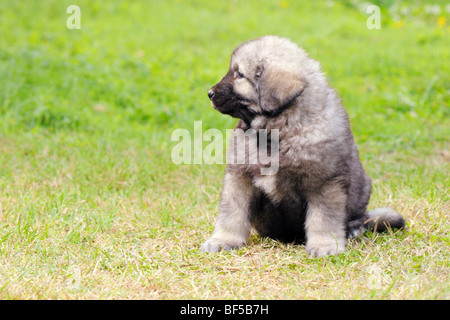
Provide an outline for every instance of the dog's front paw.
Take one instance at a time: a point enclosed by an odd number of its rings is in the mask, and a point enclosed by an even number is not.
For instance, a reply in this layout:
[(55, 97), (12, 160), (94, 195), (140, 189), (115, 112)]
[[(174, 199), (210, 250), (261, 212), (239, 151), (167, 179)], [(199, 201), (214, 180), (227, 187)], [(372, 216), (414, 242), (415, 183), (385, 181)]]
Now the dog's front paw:
[(201, 251), (204, 252), (216, 253), (222, 250), (231, 250), (236, 249), (244, 245), (245, 243), (246, 242), (239, 241), (235, 241), (227, 239), (224, 239), (212, 237), (206, 241), (201, 247)]
[(334, 238), (328, 239), (322, 239), (319, 241), (307, 241), (306, 248), (307, 253), (314, 257), (319, 257), (329, 255), (336, 255), (343, 252), (345, 248), (345, 239), (338, 240)]

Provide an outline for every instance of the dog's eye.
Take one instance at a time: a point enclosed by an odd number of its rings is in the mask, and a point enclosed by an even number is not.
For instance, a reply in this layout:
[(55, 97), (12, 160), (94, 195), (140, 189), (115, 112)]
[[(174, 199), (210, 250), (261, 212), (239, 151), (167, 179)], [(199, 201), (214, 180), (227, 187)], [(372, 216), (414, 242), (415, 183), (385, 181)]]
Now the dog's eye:
[(245, 78), (244, 74), (240, 73), (242, 72), (237, 71), (235, 74), (235, 79), (241, 79)]

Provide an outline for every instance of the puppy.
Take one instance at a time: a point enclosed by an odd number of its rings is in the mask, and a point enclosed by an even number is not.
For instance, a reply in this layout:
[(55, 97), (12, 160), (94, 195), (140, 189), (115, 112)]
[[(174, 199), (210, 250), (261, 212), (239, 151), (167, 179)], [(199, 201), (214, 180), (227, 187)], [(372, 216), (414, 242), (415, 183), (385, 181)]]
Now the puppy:
[[(344, 251), (347, 238), (357, 236), (367, 229), (383, 231), (389, 228), (404, 228), (405, 222), (401, 215), (389, 208), (380, 208), (367, 212), (371, 189), (371, 181), (362, 166), (351, 130), (347, 114), (334, 90), (330, 88), (318, 62), (310, 58), (303, 49), (287, 39), (274, 36), (267, 36), (243, 43), (233, 51), (228, 72), (223, 79), (209, 90), (208, 95), (214, 108), (223, 113), (239, 119), (231, 142), (233, 155), (244, 155), (247, 161), (227, 161), (220, 204), (215, 229), (210, 239), (202, 245), (202, 252), (215, 252), (239, 248), (244, 245), (252, 227), (262, 236), (269, 237), (285, 242), (306, 243), (306, 251), (313, 256), (335, 255)], [(259, 161), (262, 146), (271, 146), (270, 155), (276, 165), (272, 173), (265, 171), (269, 164)], [(237, 143), (243, 132), (265, 132), (266, 142), (258, 134), (246, 134), (244, 143)], [(258, 160), (249, 163), (250, 158)]]

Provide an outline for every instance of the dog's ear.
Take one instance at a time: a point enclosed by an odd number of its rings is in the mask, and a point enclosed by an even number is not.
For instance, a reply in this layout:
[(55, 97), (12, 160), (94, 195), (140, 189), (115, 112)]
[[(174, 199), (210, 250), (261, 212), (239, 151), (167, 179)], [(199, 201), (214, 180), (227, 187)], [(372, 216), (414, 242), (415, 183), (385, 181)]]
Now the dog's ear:
[(263, 112), (267, 114), (276, 114), (284, 107), (295, 100), (303, 91), (306, 85), (305, 81), (302, 80), (299, 75), (295, 74), (293, 70), (282, 69), (274, 67), (261, 69), (260, 67), (259, 74), (258, 90), (259, 98), (259, 105)]

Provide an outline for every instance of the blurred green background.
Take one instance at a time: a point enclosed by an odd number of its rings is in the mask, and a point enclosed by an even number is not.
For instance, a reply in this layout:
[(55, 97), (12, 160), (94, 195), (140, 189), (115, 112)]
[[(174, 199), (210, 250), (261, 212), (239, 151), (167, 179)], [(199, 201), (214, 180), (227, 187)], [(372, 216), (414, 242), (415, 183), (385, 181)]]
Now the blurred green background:
[(78, 1), (81, 10), (81, 30), (68, 30), (66, 9), (72, 1), (39, 1), (1, 1), (0, 42), (0, 113), (2, 130), (45, 128), (49, 130), (95, 130), (101, 127), (143, 126), (151, 130), (178, 126), (191, 127), (193, 119), (202, 119), (207, 126), (222, 127), (233, 122), (210, 109), (205, 93), (226, 71), (231, 50), (241, 42), (267, 34), (275, 34), (291, 38), (305, 48), (312, 57), (320, 61), (333, 86), (337, 89), (352, 118), (354, 127), (360, 139), (400, 140), (400, 144), (418, 143), (445, 137), (441, 125), (449, 115), (449, 10), (445, 2), (436, 2), (439, 10), (425, 2), (403, 1), (375, 1), (381, 8), (381, 29), (370, 30), (366, 26), (367, 16), (363, 2), (355, 1), (171, 1)]

